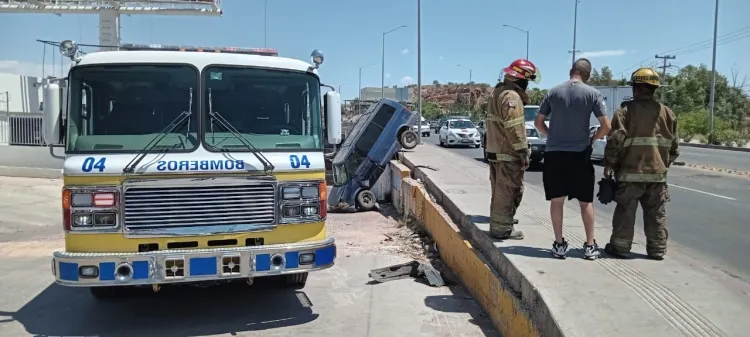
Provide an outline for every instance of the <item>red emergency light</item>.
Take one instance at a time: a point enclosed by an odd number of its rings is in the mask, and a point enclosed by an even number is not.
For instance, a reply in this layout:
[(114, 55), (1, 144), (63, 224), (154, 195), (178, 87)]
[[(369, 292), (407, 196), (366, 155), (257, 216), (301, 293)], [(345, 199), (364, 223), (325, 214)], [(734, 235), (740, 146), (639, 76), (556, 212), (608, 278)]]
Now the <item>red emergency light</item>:
[(177, 46), (179, 45), (146, 44), (122, 44), (119, 48), (120, 50), (131, 51), (174, 51), (197, 52), (204, 52), (225, 53), (270, 56), (278, 56), (277, 50), (273, 48), (252, 48), (230, 47), (225, 47), (221, 48), (215, 47)]

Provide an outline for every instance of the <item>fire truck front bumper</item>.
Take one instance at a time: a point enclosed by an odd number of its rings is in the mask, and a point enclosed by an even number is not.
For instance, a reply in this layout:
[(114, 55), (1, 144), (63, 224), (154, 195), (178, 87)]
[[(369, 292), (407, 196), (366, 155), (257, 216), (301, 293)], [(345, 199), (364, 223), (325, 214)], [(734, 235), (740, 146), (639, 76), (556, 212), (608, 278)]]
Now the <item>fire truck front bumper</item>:
[(334, 238), (329, 238), (323, 241), (286, 244), (228, 248), (206, 249), (167, 250), (139, 253), (78, 253), (58, 251), (54, 252), (51, 267), (57, 283), (65, 286), (82, 287), (107, 286), (129, 286), (227, 280), (299, 273), (316, 271), (333, 267), (337, 252)]

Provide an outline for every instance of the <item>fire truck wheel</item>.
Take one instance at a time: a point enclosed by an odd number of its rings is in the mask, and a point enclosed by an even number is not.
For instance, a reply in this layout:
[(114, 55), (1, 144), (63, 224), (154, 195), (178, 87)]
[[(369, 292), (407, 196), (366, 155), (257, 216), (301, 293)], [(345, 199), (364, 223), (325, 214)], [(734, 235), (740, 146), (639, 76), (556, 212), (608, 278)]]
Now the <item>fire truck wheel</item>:
[(409, 150), (410, 150), (416, 147), (418, 143), (418, 137), (417, 133), (412, 130), (406, 130), (400, 134), (399, 139), (398, 141), (402, 148)]
[(297, 289), (301, 289), (305, 287), (308, 276), (308, 272), (303, 272), (305, 273), (298, 273), (285, 275), (285, 284), (288, 286), (293, 287)]
[(95, 299), (104, 301), (105, 300), (110, 300), (114, 299), (119, 298), (122, 293), (121, 287), (90, 287), (89, 289), (91, 294)]
[(362, 189), (364, 190), (359, 191), (356, 197), (356, 209), (360, 211), (369, 211), (375, 208), (377, 200), (376, 197), (372, 191)]

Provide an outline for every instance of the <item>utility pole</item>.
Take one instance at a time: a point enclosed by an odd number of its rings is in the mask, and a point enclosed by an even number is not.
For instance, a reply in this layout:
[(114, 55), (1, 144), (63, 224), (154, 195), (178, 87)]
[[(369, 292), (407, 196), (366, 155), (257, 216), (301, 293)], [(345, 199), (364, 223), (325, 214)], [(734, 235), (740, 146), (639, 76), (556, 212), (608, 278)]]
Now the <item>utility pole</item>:
[[(664, 60), (663, 61), (663, 66), (657, 67), (662, 69), (662, 85), (666, 85), (666, 72), (667, 68), (672, 67), (672, 64), (667, 64), (668, 59), (669, 60), (673, 60), (677, 57), (673, 55), (663, 55), (661, 56), (657, 54), (655, 58)], [(662, 89), (661, 92), (661, 101), (664, 103), (666, 90)]]
[(571, 64), (575, 63), (576, 59), (576, 52), (578, 51), (576, 48), (577, 27), (577, 12), (579, 0), (574, 0), (575, 2), (574, 18), (573, 37), (573, 47), (571, 51), (572, 55), (572, 62)]
[(469, 90), (470, 88), (469, 95), (469, 103), (470, 109), (473, 108), (472, 101), (472, 91), (473, 87), (472, 78), (472, 69), (460, 64), (457, 65), (457, 66), (468, 70), (469, 72)]
[(360, 67), (359, 68), (358, 90), (357, 101), (357, 109), (356, 109), (358, 114), (361, 114), (361, 93), (362, 87), (361, 83), (362, 75), (362, 69), (376, 65), (373, 63)]
[(385, 87), (384, 83), (385, 73), (384, 69), (385, 65), (385, 39), (386, 35), (392, 32), (402, 28), (406, 28), (406, 24), (398, 27), (382, 33), (382, 48), (381, 69), (381, 98), (384, 98), (384, 91)]
[(267, 47), (267, 12), (268, 0), (265, 0), (264, 9), (264, 48)]
[(418, 129), (418, 144), (423, 144), (422, 135), (422, 93), (421, 91), (422, 87), (421, 82), (422, 78), (421, 55), (421, 0), (417, 0), (417, 36), (418, 40), (417, 53), (417, 70), (418, 72), (417, 77), (418, 77), (417, 81), (418, 89), (417, 87), (418, 103), (418, 117), (417, 122), (419, 126)]
[(718, 22), (719, 0), (715, 0), (715, 5), (714, 26), (713, 37), (712, 74), (709, 107), (710, 112), (709, 119), (709, 134), (713, 139), (714, 123), (715, 99), (716, 72), (716, 62), (717, 40)]

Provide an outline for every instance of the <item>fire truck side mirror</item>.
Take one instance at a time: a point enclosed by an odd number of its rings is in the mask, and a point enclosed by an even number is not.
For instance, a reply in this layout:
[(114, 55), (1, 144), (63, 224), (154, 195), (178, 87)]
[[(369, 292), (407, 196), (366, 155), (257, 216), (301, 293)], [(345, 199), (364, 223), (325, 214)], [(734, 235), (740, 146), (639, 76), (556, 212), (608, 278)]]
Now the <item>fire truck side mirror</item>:
[(45, 80), (45, 83), (43, 87), (43, 120), (44, 140), (46, 144), (57, 144), (60, 140), (60, 116), (61, 112), (60, 91), (60, 85), (53, 83), (49, 80)]
[(340, 144), (341, 140), (342, 124), (341, 99), (340, 94), (334, 91), (331, 91), (325, 94), (325, 103), (326, 127), (328, 143), (332, 145)]

